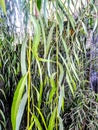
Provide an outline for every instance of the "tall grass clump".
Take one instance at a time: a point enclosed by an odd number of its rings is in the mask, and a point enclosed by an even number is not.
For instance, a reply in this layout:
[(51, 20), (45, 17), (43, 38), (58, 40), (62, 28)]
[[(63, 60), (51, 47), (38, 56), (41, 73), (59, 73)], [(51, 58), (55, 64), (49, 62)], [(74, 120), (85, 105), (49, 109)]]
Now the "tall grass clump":
[[(78, 130), (98, 130), (98, 94), (96, 94), (90, 89), (89, 78), (90, 61), (90, 57), (87, 57), (87, 52), (89, 52), (86, 47), (86, 42), (88, 37), (88, 33), (91, 28), (96, 33), (97, 23), (97, 18), (95, 18), (97, 13), (97, 9), (96, 5), (92, 2), (88, 2), (86, 6), (81, 5), (85, 8), (80, 9), (75, 15), (68, 7), (69, 3), (67, 5), (62, 2), (62, 0), (52, 1), (35, 1), (31, 0), (22, 2), (17, 6), (23, 15), (20, 21), (22, 25), (23, 32), (19, 33), (17, 29), (11, 30), (12, 24), (8, 22), (5, 29), (1, 31), (5, 38), (0, 42), (1, 47), (0, 48), (1, 57), (0, 66), (0, 71), (2, 74), (4, 79), (5, 85), (4, 89), (8, 97), (13, 97), (13, 101), (10, 102), (11, 112), (11, 121), (13, 130), (25, 129), (30, 130)], [(48, 13), (52, 6), (53, 10), (49, 15)], [(11, 32), (7, 33), (7, 29), (8, 25)], [(7, 13), (6, 20), (11, 19)], [(73, 6), (75, 9), (75, 3), (73, 2)], [(15, 11), (13, 14), (15, 18)]]

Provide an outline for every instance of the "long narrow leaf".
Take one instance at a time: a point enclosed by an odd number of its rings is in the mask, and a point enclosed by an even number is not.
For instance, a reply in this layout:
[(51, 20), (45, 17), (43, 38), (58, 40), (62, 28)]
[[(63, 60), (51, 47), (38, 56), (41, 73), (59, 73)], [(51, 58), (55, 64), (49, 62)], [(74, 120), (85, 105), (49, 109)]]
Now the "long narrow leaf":
[(58, 115), (60, 115), (60, 113), (63, 101), (64, 97), (64, 85), (60, 87), (60, 92), (58, 105)]
[(36, 60), (37, 62), (38, 67), (40, 76), (40, 90), (39, 95), (38, 106), (40, 109), (40, 107), (42, 100), (43, 87), (42, 72), (41, 67), (41, 66), (38, 60)]
[(47, 130), (47, 126), (43, 115), (39, 108), (37, 107), (35, 107), (38, 112), (38, 113), (40, 116), (44, 125), (46, 130)]
[(27, 72), (26, 65), (26, 50), (27, 44), (27, 40), (25, 38), (25, 41), (23, 41), (21, 49), (21, 67), (22, 75), (23, 75)]
[(0, 108), (0, 117), (3, 119), (4, 125), (6, 122), (5, 116), (2, 110)]
[(54, 27), (55, 27), (55, 25), (54, 23), (50, 29), (47, 40), (46, 53), (46, 57), (48, 53), (49, 52), (50, 46), (52, 40)]
[(59, 86), (61, 86), (63, 79), (64, 75), (64, 71), (63, 67), (61, 63), (57, 64), (59, 65), (60, 74), (59, 75)]
[(55, 125), (55, 120), (56, 116), (57, 108), (55, 108), (51, 115), (49, 122), (48, 129), (49, 130), (53, 130)]
[(55, 73), (54, 72), (50, 78), (51, 90), (49, 96), (49, 102), (51, 102), (56, 91), (56, 84), (54, 80)]
[(59, 130), (64, 130), (63, 121), (61, 117), (59, 117)]
[(40, 40), (40, 36), (41, 32), (40, 29), (41, 31), (40, 26), (38, 20), (33, 17), (32, 16), (32, 20), (31, 18), (34, 28), (34, 35), (33, 44), (32, 51), (35, 57), (38, 58), (38, 47)]
[(74, 89), (73, 88), (70, 80), (68, 74), (66, 74), (66, 79), (70, 89), (74, 97)]
[(21, 121), (22, 121), (22, 117), (24, 112), (27, 100), (27, 92), (23, 95), (23, 99), (22, 97), (19, 108), (17, 115), (16, 122), (16, 130), (19, 130)]
[(16, 120), (17, 116), (20, 104), (21, 100), (24, 90), (26, 82), (27, 76), (27, 74), (25, 74), (21, 79), (18, 84), (16, 90), (14, 94), (14, 96), (11, 109), (11, 119), (13, 130), (17, 130), (16, 127), (16, 123), (17, 125)]
[[(32, 119), (34, 119), (34, 123), (35, 121), (36, 126), (38, 129), (39, 130), (43, 130), (41, 125), (37, 117), (33, 114), (32, 115)], [(28, 129), (30, 130), (30, 128)]]
[(44, 58), (45, 60), (46, 50), (46, 37), (45, 32), (45, 28), (42, 18), (40, 16), (40, 20), (39, 18), (40, 22), (42, 33), (44, 45)]

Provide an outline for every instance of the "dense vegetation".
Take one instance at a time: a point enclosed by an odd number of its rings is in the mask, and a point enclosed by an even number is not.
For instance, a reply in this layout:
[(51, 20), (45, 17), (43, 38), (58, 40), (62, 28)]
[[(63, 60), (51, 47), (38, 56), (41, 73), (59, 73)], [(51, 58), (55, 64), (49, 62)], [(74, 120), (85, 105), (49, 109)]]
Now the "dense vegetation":
[[(48, 0), (44, 1), (44, 5), (42, 6), (41, 0), (37, 0), (35, 3), (31, 0), (24, 0), (20, 2), (20, 9), (17, 4), (9, 1), (4, 4), (4, 0), (1, 0), (0, 6), (2, 7), (0, 14), (0, 130), (26, 130), (24, 129), (31, 130), (98, 130), (98, 94), (93, 91), (90, 87), (89, 77), (90, 73), (90, 66), (91, 62), (89, 54), (89, 47), (87, 50), (86, 45), (89, 35), (89, 30), (92, 29), (94, 33), (97, 33), (98, 11), (96, 4), (91, 1), (87, 4), (87, 6), (79, 10), (77, 17), (73, 15), (62, 1), (63, 0), (57, 0), (56, 5), (54, 0), (51, 1), (56, 11), (52, 12), (51, 18), (48, 19), (47, 14), (47, 4), (49, 4)], [(13, 21), (12, 17), (16, 16), (14, 9), (16, 9), (16, 4), (20, 12), (20, 17), (21, 27), (19, 31), (15, 24), (17, 22), (17, 18)], [(44, 13), (40, 13), (42, 9), (44, 9)], [(34, 9), (39, 12), (35, 13), (33, 11)], [(12, 8), (10, 8), (10, 4), (13, 4)], [(64, 20), (67, 18), (67, 21)]]

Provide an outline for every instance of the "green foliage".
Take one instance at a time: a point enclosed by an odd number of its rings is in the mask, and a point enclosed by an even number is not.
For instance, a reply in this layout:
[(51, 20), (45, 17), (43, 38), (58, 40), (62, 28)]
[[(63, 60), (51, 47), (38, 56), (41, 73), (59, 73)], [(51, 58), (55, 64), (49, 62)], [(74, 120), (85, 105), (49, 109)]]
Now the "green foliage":
[(38, 58), (38, 48), (40, 41), (40, 26), (38, 20), (36, 20), (33, 16), (32, 19), (31, 19), (34, 27), (35, 33), (33, 41), (33, 45), (32, 49), (33, 55), (36, 57), (34, 58)]
[[(86, 40), (88, 35), (88, 31), (91, 26), (95, 32), (97, 29), (97, 20), (93, 20), (96, 12), (97, 15), (97, 9), (95, 5), (89, 4), (79, 12), (79, 14), (76, 19), (74, 17), (67, 6), (63, 4), (61, 0), (58, 0), (56, 4), (55, 1), (51, 1), (53, 6), (56, 9), (53, 15), (51, 19), (47, 19), (47, 7), (45, 7), (50, 1), (44, 1), (44, 5), (42, 6), (42, 1), (36, 1), (40, 13), (38, 18), (32, 15), (32, 11), (34, 7), (32, 0), (30, 0), (29, 3), (24, 3), (29, 6), (26, 8), (24, 7), (27, 15), (28, 21), (25, 25), (27, 30), (23, 32), (26, 32), (23, 37), (21, 36), (22, 41), (22, 45), (16, 43), (18, 38), (17, 36), (7, 33), (7, 29), (6, 24), (2, 23), (3, 27), (1, 28), (0, 35), (0, 72), (4, 78), (5, 84), (5, 96), (13, 98), (11, 109), (11, 119), (13, 130), (25, 129), (32, 130), (32, 129), (37, 130), (72, 130), (70, 129), (79, 130), (83, 130), (88, 129), (97, 130), (98, 126), (98, 112), (97, 108), (98, 102), (98, 95), (91, 91), (89, 87), (88, 74), (87, 70), (89, 69), (89, 58), (85, 55), (87, 54), (86, 45)], [(3, 119), (2, 124), (6, 125), (6, 117), (1, 109), (0, 113)], [(44, 8), (44, 16), (41, 15), (41, 11), (42, 7)], [(26, 117), (28, 121), (26, 124)], [(67, 21), (63, 21), (66, 19), (67, 17)], [(90, 22), (89, 19), (93, 19)], [(21, 75), (22, 77), (20, 81)]]
[(52, 113), (49, 121), (48, 130), (53, 130), (55, 125), (56, 114), (57, 108), (54, 108), (53, 112)]
[[(33, 114), (32, 115), (32, 121), (34, 118), (35, 125), (36, 123), (36, 128), (38, 128), (38, 130), (42, 130), (42, 127), (37, 117)], [(29, 129), (30, 129), (30, 128), (29, 127)]]
[[(0, 91), (0, 125), (3, 130), (3, 128), (6, 129), (6, 117), (4, 111), (5, 113), (5, 107), (3, 99), (5, 98), (6, 100), (6, 96), (3, 90), (1, 88)], [(3, 97), (1, 100), (2, 95)]]
[[(98, 126), (97, 124), (98, 120), (97, 119), (98, 111), (96, 111), (97, 105), (98, 105), (96, 101), (97, 95), (93, 94), (95, 93), (90, 90), (86, 90), (78, 89), (75, 94), (75, 96), (72, 100), (71, 98), (72, 101), (70, 101), (71, 109), (69, 109), (69, 113), (65, 113), (64, 117), (64, 121), (66, 125), (66, 129), (70, 129), (69, 130), (73, 129), (77, 130), (76, 129), (82, 130), (81, 129), (83, 130), (86, 129), (97, 130)], [(68, 117), (70, 122), (71, 120), (71, 124), (69, 121), (69, 124), (71, 125), (67, 126), (68, 121)]]
[(42, 1), (43, 0), (37, 0), (37, 6), (40, 12)]
[[(13, 129), (14, 130), (19, 130), (17, 129), (16, 128), (17, 124), (21, 124), (18, 122), (20, 120), (17, 120), (17, 123), (16, 120), (17, 116), (20, 104), (22, 96), (24, 92), (25, 84), (26, 84), (27, 74), (25, 74), (21, 79), (18, 84), (16, 88), (16, 90), (14, 94), (12, 105), (11, 112), (11, 118)], [(22, 107), (23, 107), (23, 106), (22, 105)]]
[(5, 14), (6, 14), (6, 11), (5, 0), (0, 0), (0, 6)]

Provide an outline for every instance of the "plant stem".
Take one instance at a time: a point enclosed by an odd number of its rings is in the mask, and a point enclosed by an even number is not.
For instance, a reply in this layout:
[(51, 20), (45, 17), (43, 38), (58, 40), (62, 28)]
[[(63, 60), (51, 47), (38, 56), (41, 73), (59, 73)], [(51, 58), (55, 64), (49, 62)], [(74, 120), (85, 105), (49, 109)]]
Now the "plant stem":
[[(59, 70), (58, 66), (58, 62), (59, 64), (58, 59), (58, 25), (56, 23), (56, 73), (57, 71), (56, 79), (57, 89), (56, 96), (57, 100), (56, 107), (58, 108), (58, 86), (59, 88), (58, 84), (59, 80), (58, 82), (58, 68)], [(58, 130), (58, 116), (56, 119), (56, 130)], [(57, 110), (57, 117), (58, 115), (58, 109)]]
[(29, 128), (30, 118), (30, 99), (31, 85), (31, 29), (30, 31), (31, 27), (31, 23), (32, 9), (32, 0), (30, 0), (30, 23), (29, 27), (30, 25), (29, 30), (29, 43), (28, 56), (28, 104), (27, 117), (27, 130)]

